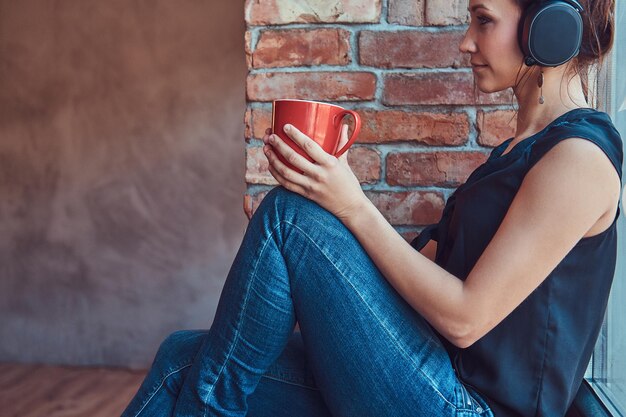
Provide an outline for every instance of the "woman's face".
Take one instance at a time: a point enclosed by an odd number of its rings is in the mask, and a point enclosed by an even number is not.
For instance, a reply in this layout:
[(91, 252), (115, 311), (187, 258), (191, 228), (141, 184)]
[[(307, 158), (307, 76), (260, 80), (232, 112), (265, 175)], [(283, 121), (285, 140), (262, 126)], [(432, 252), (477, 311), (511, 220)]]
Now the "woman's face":
[(471, 21), (468, 29), (459, 47), (460, 51), (471, 55), (472, 69), (476, 84), (480, 91), (488, 93), (504, 90), (515, 85), (520, 68), (523, 62), (523, 56), (518, 43), (518, 26), (522, 11), (514, 0), (469, 0), (469, 9), (471, 16)]

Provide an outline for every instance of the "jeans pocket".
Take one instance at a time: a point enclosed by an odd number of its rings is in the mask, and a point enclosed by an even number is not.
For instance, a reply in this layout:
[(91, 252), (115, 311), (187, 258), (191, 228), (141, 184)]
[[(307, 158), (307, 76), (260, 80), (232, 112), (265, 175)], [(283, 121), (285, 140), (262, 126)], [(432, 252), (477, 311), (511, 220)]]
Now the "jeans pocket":
[(493, 416), (493, 413), (487, 403), (476, 390), (459, 382), (456, 390), (457, 392), (457, 411), (459, 412), (458, 416)]

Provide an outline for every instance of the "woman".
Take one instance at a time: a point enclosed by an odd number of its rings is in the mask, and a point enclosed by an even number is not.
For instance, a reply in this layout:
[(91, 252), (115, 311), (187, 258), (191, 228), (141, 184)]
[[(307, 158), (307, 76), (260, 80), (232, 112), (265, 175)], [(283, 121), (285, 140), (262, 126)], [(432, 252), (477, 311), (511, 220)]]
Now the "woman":
[[(330, 156), (292, 126), (284, 129), (317, 163), (301, 158), (273, 134), (263, 137), (271, 173), (282, 186), (271, 190), (253, 216), (225, 284), (210, 331), (176, 331), (162, 343), (148, 375), (123, 416), (305, 416), (564, 416), (579, 387), (602, 321), (616, 261), (616, 223), (621, 186), (622, 144), (607, 114), (590, 109), (579, 72), (603, 57), (611, 47), (613, 36), (613, 0), (582, 1), (584, 29), (580, 55), (557, 67), (527, 66), (518, 42), (518, 28), (530, 0), (469, 0), (471, 22), (459, 50), (470, 55), (477, 88), (488, 93), (513, 87), (519, 106), (515, 136), (494, 149), (489, 158), (449, 197), (440, 221), (427, 227), (409, 246), (366, 198), (344, 158)], [(299, 174), (280, 163), (279, 152), (305, 173)], [(297, 319), (301, 332), (292, 332)], [(346, 143), (347, 126), (341, 136)]]

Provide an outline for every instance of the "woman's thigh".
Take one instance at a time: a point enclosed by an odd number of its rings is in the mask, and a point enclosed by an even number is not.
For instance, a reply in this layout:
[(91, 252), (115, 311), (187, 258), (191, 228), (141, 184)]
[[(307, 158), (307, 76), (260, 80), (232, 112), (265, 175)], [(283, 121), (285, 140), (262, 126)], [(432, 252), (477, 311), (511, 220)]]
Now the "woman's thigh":
[(274, 192), (271, 202), (283, 219), (282, 243), (286, 265), (290, 275), (291, 290), (294, 306), (311, 368), (323, 397), (335, 417), (368, 416), (448, 416), (489, 414), (485, 403), (468, 395), (466, 390), (457, 378), (446, 350), (425, 319), (406, 302), (384, 278), (369, 256), (349, 230), (333, 215), (313, 202), (286, 190)]

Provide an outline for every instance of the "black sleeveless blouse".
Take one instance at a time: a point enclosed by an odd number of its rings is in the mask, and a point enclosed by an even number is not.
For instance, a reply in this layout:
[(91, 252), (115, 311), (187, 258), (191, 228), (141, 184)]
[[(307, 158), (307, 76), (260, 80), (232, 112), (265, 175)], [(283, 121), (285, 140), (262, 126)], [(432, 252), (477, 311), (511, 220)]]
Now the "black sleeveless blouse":
[[(551, 417), (564, 416), (580, 386), (602, 323), (616, 266), (617, 244), (616, 222), (620, 212), (618, 208), (613, 222), (609, 228), (597, 235), (581, 239), (541, 284), (508, 316), (486, 335), (466, 349), (460, 349), (449, 342), (434, 329), (447, 350), (457, 374), (462, 382), (475, 388), (489, 404), (496, 417)], [(612, 162), (621, 180), (623, 153), (622, 140), (607, 114), (591, 109), (573, 109), (559, 117), (538, 133), (521, 141), (502, 156), (513, 137), (493, 149), (487, 161), (476, 169), (448, 199), (439, 222), (426, 227), (410, 244), (419, 251), (431, 240), (438, 241), (435, 263), (464, 281), (499, 227), (526, 174), (537, 161), (561, 140), (574, 137), (587, 139), (600, 147)]]

